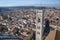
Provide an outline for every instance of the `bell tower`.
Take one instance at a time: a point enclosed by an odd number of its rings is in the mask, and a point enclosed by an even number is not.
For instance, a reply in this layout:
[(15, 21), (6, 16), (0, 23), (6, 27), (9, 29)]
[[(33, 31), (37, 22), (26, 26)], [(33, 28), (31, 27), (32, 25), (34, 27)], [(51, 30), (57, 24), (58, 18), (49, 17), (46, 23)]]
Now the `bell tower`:
[(44, 13), (43, 10), (36, 10), (36, 40), (42, 40), (43, 28), (43, 17)]

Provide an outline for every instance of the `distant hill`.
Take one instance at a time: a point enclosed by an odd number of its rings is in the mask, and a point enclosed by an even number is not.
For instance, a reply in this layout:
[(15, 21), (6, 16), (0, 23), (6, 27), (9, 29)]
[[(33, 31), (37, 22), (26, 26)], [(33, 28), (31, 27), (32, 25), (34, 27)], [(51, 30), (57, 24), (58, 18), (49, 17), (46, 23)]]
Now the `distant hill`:
[(30, 6), (15, 6), (13, 7), (0, 7), (0, 12), (10, 11), (14, 11), (14, 9), (18, 10), (23, 8), (26, 9), (32, 8), (33, 9), (45, 9), (50, 8), (57, 9), (54, 7), (42, 7)]

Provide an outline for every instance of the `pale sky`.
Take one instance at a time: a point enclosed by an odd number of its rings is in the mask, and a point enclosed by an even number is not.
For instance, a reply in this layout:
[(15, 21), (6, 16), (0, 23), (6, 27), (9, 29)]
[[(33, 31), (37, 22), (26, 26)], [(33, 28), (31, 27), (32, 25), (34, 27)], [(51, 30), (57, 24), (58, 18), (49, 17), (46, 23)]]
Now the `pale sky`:
[(60, 0), (0, 0), (0, 7), (1, 7), (4, 6), (2, 7), (9, 6), (60, 6)]

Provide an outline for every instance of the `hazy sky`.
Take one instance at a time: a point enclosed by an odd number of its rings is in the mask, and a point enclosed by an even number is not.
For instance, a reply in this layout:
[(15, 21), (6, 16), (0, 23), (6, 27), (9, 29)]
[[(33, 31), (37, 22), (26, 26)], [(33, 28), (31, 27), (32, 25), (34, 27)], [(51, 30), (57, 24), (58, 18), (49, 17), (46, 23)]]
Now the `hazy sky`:
[(60, 0), (0, 0), (0, 7), (3, 6), (46, 6), (44, 5), (49, 6), (47, 5), (52, 6), (60, 6)]

